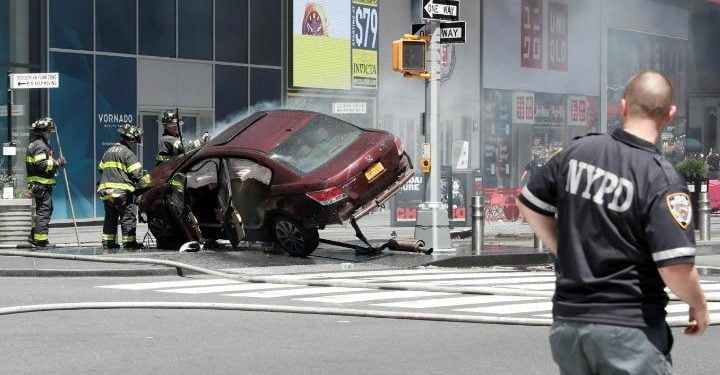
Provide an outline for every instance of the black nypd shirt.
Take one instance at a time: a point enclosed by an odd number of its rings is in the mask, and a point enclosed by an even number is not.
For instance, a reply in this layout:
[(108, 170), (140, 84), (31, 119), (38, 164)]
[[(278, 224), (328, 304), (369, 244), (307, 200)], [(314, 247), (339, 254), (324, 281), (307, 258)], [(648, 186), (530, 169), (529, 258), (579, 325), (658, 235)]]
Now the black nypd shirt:
[(579, 138), (554, 157), (530, 179), (519, 198), (530, 209), (547, 216), (557, 215), (558, 245), (556, 268), (556, 290), (553, 299), (553, 318), (617, 325), (641, 327), (663, 323), (668, 297), (657, 268), (682, 263), (694, 263), (695, 246), (690, 199), (683, 181), (672, 165), (661, 156), (653, 144), (618, 129), (611, 135), (591, 135)]

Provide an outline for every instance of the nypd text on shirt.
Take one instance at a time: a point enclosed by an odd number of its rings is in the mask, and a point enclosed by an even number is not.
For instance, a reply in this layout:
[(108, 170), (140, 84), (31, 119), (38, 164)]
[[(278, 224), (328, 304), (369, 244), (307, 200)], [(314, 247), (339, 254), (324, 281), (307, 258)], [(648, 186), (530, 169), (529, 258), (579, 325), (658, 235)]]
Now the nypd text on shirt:
[[(630, 180), (620, 177), (613, 173), (592, 165), (585, 162), (580, 162), (575, 159), (570, 159), (569, 164), (568, 178), (566, 182), (565, 191), (569, 193), (592, 201), (599, 205), (603, 205), (608, 201), (607, 209), (618, 212), (623, 212), (629, 209), (632, 203), (635, 190), (634, 184)], [(582, 180), (584, 189), (580, 189)]]

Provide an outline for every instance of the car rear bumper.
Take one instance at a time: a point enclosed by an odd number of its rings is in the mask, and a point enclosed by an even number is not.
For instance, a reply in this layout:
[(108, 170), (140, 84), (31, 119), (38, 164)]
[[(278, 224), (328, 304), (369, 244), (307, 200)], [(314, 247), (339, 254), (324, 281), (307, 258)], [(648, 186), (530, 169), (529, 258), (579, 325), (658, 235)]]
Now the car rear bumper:
[[(414, 171), (408, 159), (408, 166), (404, 173), (398, 177), (396, 181), (376, 197), (353, 212), (351, 217), (356, 220), (360, 219), (385, 203), (399, 190), (400, 190), (405, 183), (414, 176)], [(407, 159), (407, 154), (403, 156)]]

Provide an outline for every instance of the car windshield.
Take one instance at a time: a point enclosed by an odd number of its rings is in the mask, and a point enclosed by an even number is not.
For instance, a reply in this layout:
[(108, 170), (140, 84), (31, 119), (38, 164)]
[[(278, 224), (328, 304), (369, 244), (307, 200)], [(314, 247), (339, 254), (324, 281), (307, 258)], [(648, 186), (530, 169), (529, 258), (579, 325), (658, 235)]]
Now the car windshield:
[(362, 129), (340, 120), (324, 115), (317, 115), (304, 127), (270, 151), (269, 156), (292, 168), (304, 173), (309, 173), (326, 163), (357, 139), (362, 132)]

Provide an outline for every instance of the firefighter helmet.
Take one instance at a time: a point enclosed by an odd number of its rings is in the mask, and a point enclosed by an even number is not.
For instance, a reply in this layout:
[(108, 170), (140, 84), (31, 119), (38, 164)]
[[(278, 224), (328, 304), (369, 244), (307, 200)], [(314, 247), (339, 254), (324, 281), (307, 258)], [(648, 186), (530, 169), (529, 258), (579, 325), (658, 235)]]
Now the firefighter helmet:
[(168, 125), (178, 124), (181, 120), (181, 119), (176, 111), (168, 110), (167, 110), (163, 112), (161, 117), (161, 121), (164, 126), (170, 126)]
[(49, 130), (50, 131), (54, 131), (55, 129), (55, 124), (52, 118), (48, 117), (44, 118), (42, 118), (37, 120), (31, 124), (30, 128), (34, 131), (38, 131), (40, 132)]
[(126, 124), (118, 128), (118, 131), (121, 135), (124, 138), (131, 141), (140, 142), (143, 134), (143, 130), (129, 124)]

